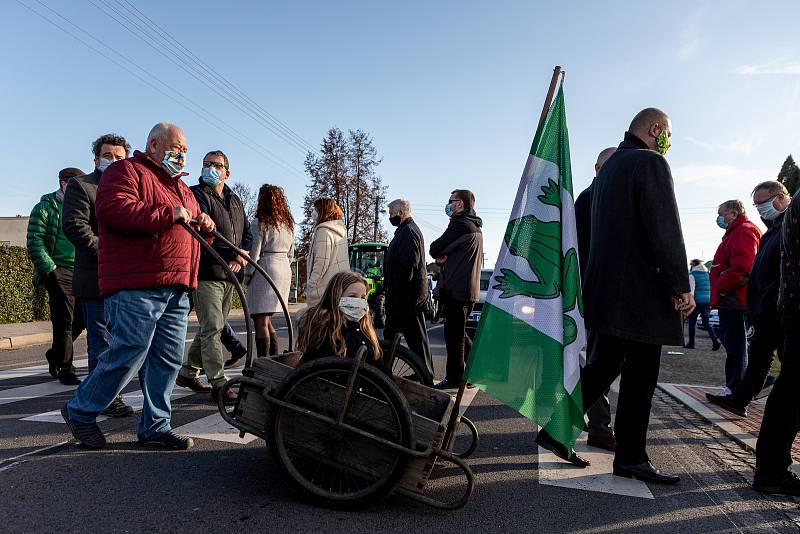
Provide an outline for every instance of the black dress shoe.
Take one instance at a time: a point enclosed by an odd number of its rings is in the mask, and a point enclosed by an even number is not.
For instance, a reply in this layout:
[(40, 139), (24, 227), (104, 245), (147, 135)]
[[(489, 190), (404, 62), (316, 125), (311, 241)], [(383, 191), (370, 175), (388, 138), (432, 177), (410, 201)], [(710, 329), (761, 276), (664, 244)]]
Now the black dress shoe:
[(757, 492), (773, 495), (783, 495), (800, 496), (800, 479), (793, 471), (787, 471), (780, 476), (776, 477), (771, 477), (765, 476), (757, 472), (754, 477), (753, 488)]
[(587, 445), (593, 447), (603, 449), (608, 451), (615, 452), (616, 450), (616, 442), (615, 437), (612, 433), (611, 435), (601, 435), (597, 436), (593, 435), (589, 435), (587, 441)]
[(712, 350), (714, 351), (718, 351), (721, 346), (721, 344), (719, 341), (716, 341), (712, 342)]
[(741, 404), (735, 400), (733, 395), (715, 395), (717, 394), (706, 393), (706, 397), (710, 402), (723, 408), (733, 413), (742, 417), (747, 417), (747, 412), (746, 405)]
[(560, 458), (578, 467), (583, 468), (591, 465), (589, 461), (579, 456), (573, 451), (570, 453), (564, 445), (558, 442), (543, 429), (540, 429), (537, 434), (535, 441), (538, 445), (554, 454)]
[(54, 378), (58, 378), (59, 370), (60, 370), (60, 366), (59, 362), (55, 361), (54, 356), (51, 349), (47, 351), (45, 355), (48, 362), (48, 370), (50, 375)]
[(646, 482), (661, 484), (677, 484), (680, 480), (679, 476), (661, 472), (661, 471), (653, 467), (649, 461), (638, 464), (632, 464), (614, 463), (613, 470), (613, 475), (629, 478), (637, 479)]
[(80, 384), (81, 380), (77, 377), (75, 373), (67, 369), (61, 369), (58, 374), (58, 379), (62, 384), (71, 386)]

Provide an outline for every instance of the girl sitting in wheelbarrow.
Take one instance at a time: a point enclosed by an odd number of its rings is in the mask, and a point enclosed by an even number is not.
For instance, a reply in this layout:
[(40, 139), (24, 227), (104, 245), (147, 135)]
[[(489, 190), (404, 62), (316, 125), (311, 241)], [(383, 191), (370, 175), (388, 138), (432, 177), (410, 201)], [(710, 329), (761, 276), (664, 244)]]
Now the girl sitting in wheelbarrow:
[(334, 356), (345, 357), (354, 357), (362, 345), (367, 349), (366, 361), (377, 366), (381, 359), (381, 348), (369, 314), (369, 307), (366, 299), (367, 283), (363, 277), (353, 272), (345, 271), (332, 276), (319, 304), (310, 308), (300, 319), (297, 350), (303, 353), (302, 362), (307, 362), (318, 358)]

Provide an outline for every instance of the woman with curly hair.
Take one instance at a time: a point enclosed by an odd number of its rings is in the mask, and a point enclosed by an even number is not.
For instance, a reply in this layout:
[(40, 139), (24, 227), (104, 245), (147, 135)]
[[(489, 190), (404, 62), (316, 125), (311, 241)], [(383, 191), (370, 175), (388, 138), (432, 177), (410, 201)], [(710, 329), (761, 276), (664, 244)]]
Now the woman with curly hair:
[(319, 198), (313, 203), (316, 214), (316, 222), (312, 233), (307, 261), (307, 281), (305, 294), (308, 306), (312, 307), (319, 303), (330, 279), (336, 274), (343, 271), (349, 271), (347, 232), (344, 223), (341, 219), (342, 211), (336, 201), (330, 198)]
[(300, 319), (298, 330), (297, 350), (303, 353), (302, 363), (321, 357), (355, 357), (360, 347), (367, 347), (366, 361), (375, 365), (382, 359), (380, 345), (373, 327), (366, 298), (367, 283), (363, 277), (354, 272), (346, 271), (335, 274), (330, 280), (319, 303), (309, 309)]
[[(271, 276), (285, 302), (288, 298), (292, 276), (291, 264), (294, 254), (294, 221), (282, 188), (274, 185), (264, 184), (259, 190), (256, 215), (251, 224), (251, 231), (253, 239), (250, 256)], [(248, 266), (245, 273), (245, 280), (247, 284), (247, 300), (250, 313), (255, 325), (256, 347), (257, 357), (278, 354), (279, 348), (275, 330), (271, 323), (271, 318), (274, 313), (282, 311), (278, 297), (262, 276), (254, 276), (254, 267)]]

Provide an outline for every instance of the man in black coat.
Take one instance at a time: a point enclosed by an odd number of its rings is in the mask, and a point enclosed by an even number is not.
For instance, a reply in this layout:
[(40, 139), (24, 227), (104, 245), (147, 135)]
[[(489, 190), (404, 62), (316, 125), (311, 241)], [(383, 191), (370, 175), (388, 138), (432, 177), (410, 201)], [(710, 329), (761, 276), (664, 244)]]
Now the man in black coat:
[(767, 401), (756, 447), (756, 467), (753, 486), (756, 491), (769, 494), (782, 494), (800, 496), (800, 479), (791, 469), (792, 461), (791, 450), (799, 428), (800, 414), (800, 330), (798, 326), (800, 322), (800, 195), (796, 195), (784, 215), (781, 232), (781, 254), (778, 308), (781, 314), (785, 331), (783, 358), (780, 372)]
[(728, 395), (705, 394), (710, 401), (741, 416), (746, 416), (746, 409), (750, 402), (761, 392), (772, 364), (775, 351), (781, 351), (783, 347), (784, 333), (777, 306), (780, 281), (780, 243), (784, 214), (792, 199), (783, 183), (775, 181), (768, 181), (758, 184), (752, 193), (753, 203), (768, 229), (762, 236), (759, 243), (759, 248), (748, 277), (747, 298), (747, 321), (753, 328), (753, 335), (749, 345), (748, 364), (742, 382)]
[(472, 344), (471, 340), (466, 333), (466, 322), (474, 304), (480, 297), (480, 275), (483, 259), (483, 237), (481, 229), (482, 221), (474, 212), (475, 198), (471, 191), (463, 189), (453, 190), (444, 211), (451, 219), (444, 233), (430, 245), (430, 254), (442, 268), (438, 285), (445, 318), (444, 333), (447, 355), (446, 378), (434, 386), (438, 389), (450, 389), (459, 387)]
[[(636, 115), (616, 152), (605, 164), (592, 185), (590, 250), (584, 287), (587, 330), (595, 335), (595, 359), (584, 368), (581, 377), (584, 408), (589, 409), (618, 376), (622, 375), (615, 425), (616, 447), (613, 471), (615, 475), (657, 483), (677, 483), (680, 477), (660, 472), (650, 464), (645, 447), (652, 399), (658, 378), (662, 344), (683, 346), (683, 315), (690, 313), (695, 306), (689, 283), (685, 249), (670, 169), (663, 156), (669, 147), (671, 121), (664, 112), (654, 108), (647, 108)], [(567, 452), (552, 445), (552, 438), (540, 431), (536, 442), (566, 458)], [(573, 453), (567, 458), (578, 466), (589, 464)]]
[[(611, 427), (611, 418), (610, 403), (608, 397), (608, 390), (606, 390), (594, 405), (587, 410), (588, 421), (588, 445), (615, 452), (616, 443), (613, 431)], [(580, 193), (575, 201), (575, 214), (581, 281), (585, 279), (590, 247), (591, 225), (591, 212), (592, 184)], [(616, 151), (616, 147), (609, 147), (600, 152), (595, 163), (595, 177), (604, 164)], [(587, 332), (587, 362), (593, 362), (597, 354), (593, 351), (594, 337), (591, 332)]]
[[(225, 269), (206, 251), (202, 249), (198, 273), (198, 285), (193, 298), (200, 329), (190, 347), (176, 380), (178, 386), (187, 387), (195, 391), (205, 391), (208, 387), (198, 382), (201, 369), (206, 375), (210, 384), (210, 398), (212, 402), (217, 402), (222, 386), (227, 380), (224, 370), (224, 360), (220, 336), (225, 326), (235, 290), (233, 284), (228, 279)], [(250, 248), (252, 237), (242, 201), (225, 182), (230, 177), (229, 160), (222, 151), (216, 150), (205, 154), (199, 183), (191, 188), (202, 212), (207, 214), (214, 222), (219, 233), (246, 253)], [(246, 261), (231, 248), (220, 240), (215, 240), (212, 247), (227, 262), (230, 269), (239, 276)], [(235, 401), (235, 394), (228, 388), (224, 401), (229, 404)]]
[(402, 333), (410, 350), (419, 356), (420, 360), (424, 363), (428, 376), (424, 377), (425, 383), (432, 383), (434, 369), (428, 339), (424, 314), (424, 306), (429, 294), (424, 241), (421, 231), (411, 217), (411, 205), (407, 199), (398, 199), (388, 203), (389, 219), (390, 223), (397, 228), (386, 253), (383, 266), (386, 297), (386, 325), (384, 329), (384, 338), (391, 341), (397, 333)]
[[(114, 162), (127, 158), (130, 154), (130, 146), (123, 137), (115, 134), (106, 134), (95, 140), (92, 146), (95, 168), (92, 173), (72, 178), (66, 188), (62, 212), (62, 229), (75, 248), (75, 262), (73, 270), (72, 293), (79, 301), (87, 336), (88, 369), (90, 374), (97, 365), (99, 355), (108, 348), (107, 333), (107, 324), (104, 309), (104, 300), (100, 295), (98, 283), (98, 226), (95, 210), (95, 203), (98, 185), (103, 171)], [(113, 417), (133, 415), (133, 408), (125, 404), (122, 396), (117, 396), (101, 414)]]

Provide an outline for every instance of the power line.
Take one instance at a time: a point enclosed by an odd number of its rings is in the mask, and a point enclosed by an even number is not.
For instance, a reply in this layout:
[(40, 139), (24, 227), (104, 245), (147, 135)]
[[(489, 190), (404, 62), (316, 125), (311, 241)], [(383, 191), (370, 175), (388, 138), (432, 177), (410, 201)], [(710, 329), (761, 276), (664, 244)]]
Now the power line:
[[(264, 157), (283, 167), (291, 173), (304, 178), (304, 176), (265, 147), (256, 142), (251, 140), (245, 135), (205, 108), (187, 97), (177, 89), (167, 84), (133, 61), (129, 60), (129, 63), (151, 78), (157, 81), (173, 93), (178, 95), (193, 106), (204, 113), (199, 112), (149, 80), (125, 65), (112, 56), (88, 42), (78, 35), (19, 0), (15, 0), (18, 4), (68, 35), (93, 51), (127, 72), (143, 83), (197, 116), (207, 123), (239, 141), (258, 152)], [(36, 0), (42, 6), (101, 45), (111, 49), (110, 47), (70, 20), (40, 1)], [(209, 117), (213, 118), (217, 122), (213, 122)], [(229, 131), (225, 130), (221, 125), (225, 126)], [(112, 49), (115, 53), (121, 54), (117, 51)]]
[[(221, 97), (236, 107), (247, 116), (266, 128), (287, 144), (304, 154), (315, 149), (295, 132), (256, 103), (217, 71), (205, 63), (180, 42), (175, 39), (129, 2), (130, 8), (118, 1), (119, 7), (112, 5), (106, 0), (100, 0), (104, 7), (91, 0), (86, 0), (107, 16), (119, 24), (137, 38), (171, 61), (175, 59), (175, 47), (182, 60), (176, 63), (177, 66)], [(165, 53), (164, 49), (170, 50), (170, 54)]]

